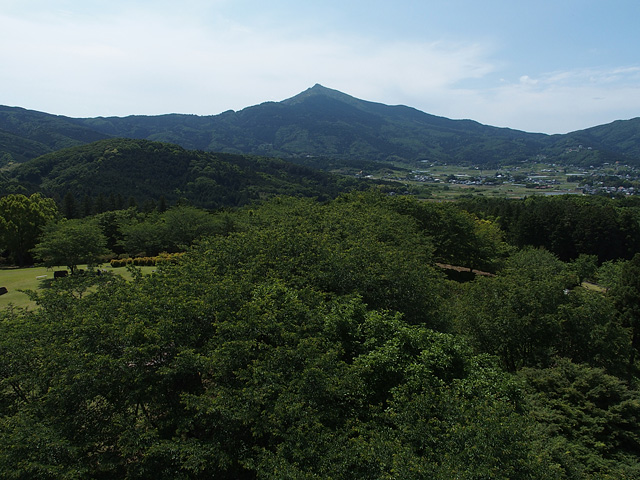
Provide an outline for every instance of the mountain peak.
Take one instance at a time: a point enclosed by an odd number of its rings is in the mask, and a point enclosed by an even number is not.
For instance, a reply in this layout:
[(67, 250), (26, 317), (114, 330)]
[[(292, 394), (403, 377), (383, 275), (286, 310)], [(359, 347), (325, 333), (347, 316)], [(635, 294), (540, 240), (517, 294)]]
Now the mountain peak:
[(318, 83), (295, 96), (280, 102), (286, 105), (295, 105), (311, 97), (320, 95), (339, 100), (343, 102), (353, 104), (358, 102), (357, 99), (339, 91), (324, 86)]

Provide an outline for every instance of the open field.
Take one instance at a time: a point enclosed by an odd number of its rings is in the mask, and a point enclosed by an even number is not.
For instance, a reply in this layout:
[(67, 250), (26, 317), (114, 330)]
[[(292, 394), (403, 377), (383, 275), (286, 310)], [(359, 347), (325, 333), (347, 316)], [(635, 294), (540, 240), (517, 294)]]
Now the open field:
[[(25, 268), (5, 269), (0, 270), (0, 287), (7, 287), (8, 293), (0, 296), (0, 309), (3, 309), (12, 304), (17, 307), (26, 307), (31, 308), (35, 306), (28, 296), (19, 290), (37, 290), (40, 288), (46, 287), (53, 278), (53, 270), (42, 267), (29, 267)], [(104, 264), (100, 268), (120, 275), (128, 279), (132, 278), (130, 272), (125, 268), (118, 268), (114, 269), (108, 264)], [(155, 267), (139, 267), (145, 275), (155, 270)], [(86, 268), (84, 265), (79, 268)]]

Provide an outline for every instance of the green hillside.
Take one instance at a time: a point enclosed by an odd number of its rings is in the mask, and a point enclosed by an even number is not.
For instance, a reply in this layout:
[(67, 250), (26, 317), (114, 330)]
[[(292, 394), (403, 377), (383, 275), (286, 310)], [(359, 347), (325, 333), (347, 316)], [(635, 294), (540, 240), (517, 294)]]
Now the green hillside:
[(640, 117), (625, 121), (619, 120), (609, 124), (592, 127), (584, 130), (567, 134), (566, 137), (571, 139), (574, 145), (579, 144), (592, 146), (601, 150), (623, 154), (626, 158), (640, 159)]
[(73, 146), (84, 144), (107, 138), (107, 136), (83, 125), (71, 118), (32, 111), (21, 108), (0, 106), (0, 167), (12, 162), (22, 162), (50, 152)]
[(2, 193), (19, 191), (38, 192), (61, 201), (69, 192), (78, 202), (87, 197), (95, 201), (115, 196), (127, 201), (133, 199), (139, 204), (146, 202), (159, 202), (161, 198), (173, 205), (182, 198), (194, 205), (206, 208), (240, 205), (278, 194), (284, 194), (331, 198), (341, 192), (365, 184), (354, 179), (345, 179), (305, 167), (270, 158), (186, 150), (176, 145), (144, 140), (122, 139), (109, 139), (48, 154), (21, 164), (5, 173), (5, 178), (0, 184)]

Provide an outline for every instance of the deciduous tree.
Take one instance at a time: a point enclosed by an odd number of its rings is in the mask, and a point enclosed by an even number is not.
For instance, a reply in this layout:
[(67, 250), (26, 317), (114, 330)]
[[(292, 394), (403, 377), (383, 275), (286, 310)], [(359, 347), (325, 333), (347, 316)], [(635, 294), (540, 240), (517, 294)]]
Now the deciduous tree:
[(72, 274), (76, 272), (77, 266), (81, 264), (96, 265), (104, 255), (108, 254), (106, 247), (106, 238), (96, 223), (89, 221), (63, 219), (56, 223), (51, 223), (46, 226), (40, 242), (33, 249), (34, 255), (38, 258), (48, 267), (64, 265), (68, 267)]
[(629, 361), (629, 374), (630, 378), (637, 374), (638, 369), (636, 364), (638, 356), (640, 352), (640, 252), (629, 261), (622, 264), (620, 270), (620, 276), (616, 284), (610, 291), (610, 293), (621, 316), (623, 325), (630, 329), (632, 338), (631, 341), (632, 346)]
[(36, 193), (28, 197), (21, 194), (12, 194), (0, 198), (0, 246), (9, 250), (11, 256), (18, 265), (23, 266), (29, 258), (29, 251), (36, 245), (43, 227), (49, 222), (55, 218), (58, 213), (57, 206), (53, 200)]

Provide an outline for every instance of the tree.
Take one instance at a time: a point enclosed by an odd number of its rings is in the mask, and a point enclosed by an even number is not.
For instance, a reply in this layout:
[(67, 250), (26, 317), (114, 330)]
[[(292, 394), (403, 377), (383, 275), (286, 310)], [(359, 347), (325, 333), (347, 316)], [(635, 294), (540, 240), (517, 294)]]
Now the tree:
[(82, 201), (80, 209), (81, 214), (82, 218), (90, 216), (93, 212), (93, 201), (91, 197), (87, 194), (86, 193)]
[(631, 351), (628, 365), (630, 378), (634, 376), (637, 372), (637, 366), (636, 364), (637, 356), (640, 351), (640, 254), (636, 254), (630, 261), (623, 263), (620, 269), (620, 276), (616, 285), (610, 290), (610, 294), (621, 316), (622, 324), (631, 330)]
[(168, 209), (166, 199), (164, 195), (161, 195), (159, 201), (159, 203), (157, 209), (159, 213), (163, 213)]
[[(138, 218), (132, 218), (127, 221), (122, 222), (119, 226), (119, 231), (122, 238), (118, 241), (117, 245), (123, 249), (127, 254), (134, 256), (157, 256), (161, 251), (166, 250), (167, 245), (164, 225), (161, 221), (158, 214), (152, 213), (142, 220)], [(128, 211), (134, 211), (132, 208)]]
[[(543, 447), (566, 472), (566, 478), (639, 478), (640, 472), (640, 432), (637, 421), (640, 415), (640, 391), (631, 388), (622, 379), (609, 375), (602, 369), (574, 363), (566, 359), (558, 359), (553, 368), (541, 369), (524, 368), (517, 375), (525, 380), (526, 403), (531, 416), (538, 422), (541, 438), (548, 438)], [(543, 432), (554, 432), (552, 441)]]
[(21, 194), (13, 194), (0, 198), (0, 246), (9, 250), (12, 257), (18, 265), (23, 266), (28, 257), (30, 249), (36, 244), (42, 228), (57, 216), (58, 210), (53, 199), (46, 198), (37, 193), (28, 197)]
[[(584, 357), (610, 357), (619, 354), (586, 335), (589, 318), (598, 315), (596, 336), (603, 337), (613, 319), (606, 296), (581, 309), (581, 299), (565, 292), (567, 267), (548, 252), (533, 250), (513, 256), (499, 276), (467, 283), (488, 287), (483, 298), (479, 286), (460, 301), (477, 301), (465, 312), (471, 344), (460, 336), (429, 329), (450, 312), (441, 312), (440, 292), (452, 284), (432, 269), (432, 246), (413, 218), (392, 212), (387, 199), (354, 195), (326, 204), (297, 199), (279, 199), (236, 215), (237, 231), (205, 239), (175, 262), (161, 265), (153, 275), (135, 275), (130, 282), (118, 276), (75, 277), (34, 294), (39, 307), (32, 311), (0, 310), (0, 478), (76, 478), (233, 479), (327, 478), (476, 479), (587, 478), (580, 472), (602, 474), (600, 478), (637, 478), (638, 393), (602, 371), (558, 361), (555, 357), (564, 322), (585, 335), (564, 346), (565, 351), (585, 350)], [(512, 349), (515, 367), (551, 364), (550, 370), (526, 369), (517, 377), (501, 370), (498, 358), (471, 350), (481, 339), (503, 359), (500, 341)], [(99, 278), (84, 295), (77, 295), (72, 283)], [(571, 468), (574, 445), (585, 468)], [(624, 332), (612, 328), (612, 339)]]
[(251, 282), (239, 272), (196, 269), (207, 259), (192, 250), (183, 262), (130, 282), (114, 278), (81, 298), (67, 292), (68, 282), (58, 282), (41, 294), (38, 311), (29, 314), (0, 317), (0, 399), (0, 477), (5, 478), (116, 478), (193, 479), (366, 478), (439, 479), (462, 478), (553, 478), (537, 466), (544, 462), (532, 449), (530, 421), (518, 412), (518, 387), (486, 356), (475, 356), (462, 341), (419, 325), (408, 325), (398, 313), (371, 310), (356, 296), (331, 297), (311, 289), (287, 287), (282, 280), (262, 279)]
[(69, 219), (76, 218), (77, 216), (77, 208), (75, 198), (72, 192), (68, 191), (65, 195), (63, 199), (62, 208), (62, 212), (65, 217)]
[(63, 220), (56, 223), (51, 223), (46, 226), (40, 242), (32, 250), (37, 257), (48, 267), (66, 265), (73, 275), (76, 271), (78, 265), (85, 263), (91, 266), (98, 264), (102, 256), (106, 255), (109, 251), (105, 248), (107, 240), (97, 224), (91, 221), (73, 220)]
[(558, 356), (569, 358), (574, 362), (588, 364), (594, 367), (606, 368), (607, 373), (623, 377), (627, 370), (627, 360), (629, 356), (631, 345), (631, 336), (629, 330), (623, 326), (612, 301), (609, 297), (585, 288), (575, 288), (567, 297), (568, 302), (561, 304), (556, 312), (561, 326), (561, 332), (557, 337), (555, 348)]
[(107, 201), (103, 193), (101, 192), (100, 192), (97, 197), (94, 206), (94, 212), (97, 214), (104, 213), (102, 212), (106, 211), (107, 205), (106, 207)]
[(564, 290), (575, 281), (563, 263), (552, 254), (544, 250), (529, 249), (517, 253), (508, 260), (506, 266), (495, 278), (480, 278), (463, 286), (461, 295), (454, 299), (457, 307), (455, 323), (459, 332), (468, 336), (479, 351), (498, 355), (507, 370), (514, 371), (524, 366), (547, 365), (551, 360), (562, 328), (557, 312), (560, 305), (569, 302)]
[(96, 215), (93, 218), (100, 227), (102, 231), (107, 238), (107, 248), (118, 255), (124, 253), (121, 243), (123, 239), (123, 235), (120, 228), (130, 222), (137, 216), (137, 212), (131, 208), (126, 210), (116, 210), (103, 212)]
[(176, 206), (162, 213), (152, 212), (144, 216), (139, 216), (123, 223), (119, 226), (122, 238), (119, 244), (128, 254), (135, 256), (141, 255), (154, 256), (164, 251), (171, 252), (185, 251), (199, 239), (228, 231), (229, 225), (225, 225), (224, 217), (215, 216), (204, 210), (189, 206)]
[(419, 202), (414, 199), (401, 197), (391, 201), (391, 206), (396, 212), (413, 217), (425, 234), (429, 236), (435, 248), (434, 255), (437, 260), (447, 263), (467, 267), (471, 270), (478, 269), (495, 271), (508, 255), (512, 249), (504, 240), (504, 235), (497, 224), (492, 221), (478, 218), (473, 214), (459, 208), (453, 204), (436, 204)]
[(236, 260), (236, 270), (262, 278), (270, 276), (287, 279), (290, 284), (311, 286), (320, 290), (337, 294), (359, 294), (371, 308), (401, 311), (409, 323), (424, 323), (438, 329), (447, 328), (432, 314), (442, 295), (442, 273), (433, 267), (432, 246), (430, 239), (420, 231), (414, 219), (391, 210), (387, 196), (350, 193), (325, 206), (306, 199), (279, 198), (267, 203), (247, 219), (247, 225), (238, 222), (238, 232), (223, 238), (217, 237), (203, 240), (201, 248), (214, 252), (208, 255), (212, 262)]
[(595, 274), (598, 268), (597, 262), (599, 258), (595, 255), (581, 254), (571, 262), (571, 266), (574, 271), (578, 277), (578, 281), (581, 283), (586, 280), (591, 280)]
[(614, 287), (619, 283), (622, 266), (628, 261), (625, 260), (613, 260), (602, 263), (595, 274), (598, 285), (608, 290)]
[(164, 224), (164, 229), (168, 243), (169, 249), (175, 251), (182, 251), (187, 249), (197, 240), (203, 237), (215, 234), (220, 231), (218, 219), (206, 211), (192, 206), (176, 206), (162, 213), (161, 217)]

